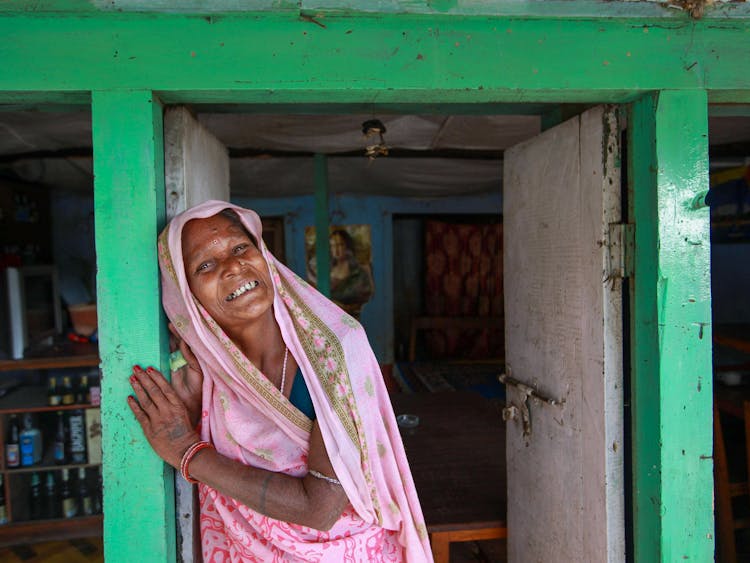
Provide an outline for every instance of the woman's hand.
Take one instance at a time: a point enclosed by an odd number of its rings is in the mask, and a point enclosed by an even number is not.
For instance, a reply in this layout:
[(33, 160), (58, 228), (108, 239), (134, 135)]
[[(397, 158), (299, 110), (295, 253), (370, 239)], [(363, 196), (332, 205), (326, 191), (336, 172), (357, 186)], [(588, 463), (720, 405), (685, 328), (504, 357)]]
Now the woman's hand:
[(191, 349), (179, 335), (173, 325), (169, 323), (169, 329), (172, 335), (170, 339), (170, 347), (171, 351), (180, 350), (187, 364), (177, 369), (172, 371), (172, 385), (176, 394), (183, 402), (187, 408), (189, 419), (194, 428), (198, 423), (200, 418), (202, 406), (202, 389), (203, 375), (198, 361)]
[(134, 366), (130, 381), (138, 401), (130, 395), (127, 402), (140, 424), (148, 441), (156, 453), (169, 464), (178, 469), (183, 455), (187, 448), (200, 439), (190, 421), (186, 406), (160, 372), (150, 367), (144, 371), (138, 366)]

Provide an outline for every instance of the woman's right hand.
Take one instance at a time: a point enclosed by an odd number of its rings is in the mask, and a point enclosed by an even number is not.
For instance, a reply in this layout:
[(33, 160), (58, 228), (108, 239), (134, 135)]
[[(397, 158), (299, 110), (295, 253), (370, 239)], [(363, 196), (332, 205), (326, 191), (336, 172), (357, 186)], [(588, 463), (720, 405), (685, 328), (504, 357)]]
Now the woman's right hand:
[(202, 390), (203, 374), (198, 361), (191, 349), (179, 335), (173, 325), (169, 323), (169, 329), (172, 335), (170, 339), (170, 349), (173, 351), (180, 350), (187, 364), (177, 369), (172, 371), (172, 386), (175, 392), (185, 405), (191, 422), (194, 427), (199, 423), (202, 406)]

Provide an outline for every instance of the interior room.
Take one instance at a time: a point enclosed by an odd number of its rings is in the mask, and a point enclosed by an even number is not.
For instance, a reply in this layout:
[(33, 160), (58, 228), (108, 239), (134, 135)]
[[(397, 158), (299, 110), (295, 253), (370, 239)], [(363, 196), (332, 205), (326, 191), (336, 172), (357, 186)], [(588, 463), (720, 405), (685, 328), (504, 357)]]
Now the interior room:
[[(265, 243), (301, 277), (316, 282), (316, 208), (321, 189), (316, 174), (316, 155), (325, 155), (325, 182), (333, 290), (338, 254), (348, 254), (349, 268), (342, 279), (353, 282), (352, 268), (360, 272), (353, 298), (340, 297), (341, 306), (363, 324), (385, 376), (397, 415), (414, 415), (410, 394), (474, 393), (485, 400), (465, 424), (477, 435), (494, 419), (505, 443), (501, 413), (507, 396), (498, 376), (504, 372), (506, 339), (503, 254), (504, 227), (503, 152), (587, 108), (546, 104), (516, 104), (486, 114), (372, 111), (287, 113), (232, 106), (196, 106), (188, 108), (197, 122), (227, 148), (232, 202), (255, 209), (264, 219)], [(73, 348), (83, 359), (75, 367), (41, 364), (17, 370), (4, 367), (0, 404), (3, 435), (7, 435), (11, 413), (35, 412), (43, 438), (55, 436), (56, 408), (48, 402), (52, 376), (60, 383), (69, 373), (75, 386), (86, 376), (88, 390), (64, 412), (93, 411), (96, 405), (96, 322), (89, 319), (97, 299), (91, 115), (76, 108), (8, 109), (0, 114), (0, 196), (3, 269), (54, 264), (61, 319), (24, 341), (24, 355), (64, 356)], [(727, 115), (730, 110), (715, 107), (710, 122), (712, 189), (706, 201), (712, 210), (712, 274), (716, 379), (724, 386), (737, 389), (750, 372), (747, 327), (750, 323), (749, 214), (747, 179), (750, 118)], [(16, 469), (4, 465), (3, 481), (10, 522), (24, 525), (3, 536), (0, 525), (0, 544), (18, 549), (38, 538), (56, 540), (83, 535), (96, 536), (102, 525), (93, 493), (91, 515), (79, 511), (73, 524), (64, 524), (57, 508), (36, 519), (31, 507), (45, 497), (43, 473), (51, 473), (45, 461)], [(504, 540), (492, 535), (500, 516), (487, 519), (476, 540), (450, 543), (450, 561), (505, 561)], [(401, 431), (408, 448), (428, 422), (438, 438), (445, 432), (435, 411), (426, 410), (421, 421), (404, 417)], [(505, 461), (493, 456), (477, 461), (472, 479), (496, 480), (495, 502), (507, 502), (494, 472), (505, 471)], [(74, 484), (82, 466), (85, 486), (96, 492), (98, 460), (87, 458), (85, 463), (68, 463)], [(2, 360), (13, 360), (12, 327), (2, 323)], [(46, 408), (19, 396), (21, 389), (34, 386)], [(449, 457), (476, 454), (476, 444), (466, 443)], [(727, 440), (742, 440), (741, 427), (727, 434)], [(442, 466), (446, 479), (463, 468)], [(466, 492), (457, 489), (450, 494), (465, 499)], [(57, 353), (42, 350), (53, 343)], [(427, 467), (424, 474), (436, 473), (436, 467)], [(55, 469), (55, 479), (62, 479), (61, 469)], [(431, 443), (411, 447), (435, 448)]]
[(739, 492), (747, 486), (750, 437), (750, 407), (748, 389), (750, 373), (750, 297), (747, 290), (750, 285), (750, 163), (750, 132), (747, 118), (735, 116), (736, 108), (719, 106), (713, 108), (710, 124), (710, 142), (711, 186), (705, 202), (711, 209), (711, 252), (714, 388), (714, 464), (717, 546), (717, 561), (742, 561), (750, 557), (750, 537), (747, 520), (750, 509), (746, 495)]
[[(418, 360), (493, 361), (482, 372), (496, 396), (502, 386), (497, 380), (502, 360), (501, 292), (494, 288), (493, 303), (472, 304), (472, 334), (492, 332), (492, 341), (485, 337), (480, 351), (464, 355), (460, 346), (432, 358), (422, 332), (430, 326), (421, 324), (415, 337), (415, 319), (429, 319), (425, 305), (423, 277), (427, 271), (424, 239), (429, 223), (491, 231), (493, 238), (482, 243), (493, 248), (493, 262), (482, 266), (501, 287), (501, 218), (502, 150), (540, 132), (539, 107), (520, 115), (483, 116), (353, 115), (259, 115), (220, 108), (191, 108), (197, 120), (226, 146), (230, 156), (231, 201), (256, 209), (264, 218), (264, 242), (301, 276), (314, 281), (314, 153), (327, 154), (331, 232), (342, 229), (354, 236), (359, 265), (368, 269), (371, 286), (359, 295), (361, 303), (342, 305), (365, 326), (392, 393), (430, 388), (398, 365), (410, 366)], [(75, 325), (71, 308), (96, 303), (93, 209), (93, 171), (90, 114), (66, 108), (62, 111), (20, 111), (3, 113), (2, 180), (6, 231), (3, 266), (55, 265), (62, 320), (59, 336), (26, 342), (24, 356), (50, 353), (43, 348), (52, 343), (59, 355), (67, 355), (71, 348), (91, 352), (97, 335)], [(28, 525), (29, 533), (51, 539), (95, 534), (101, 516), (88, 517), (89, 530), (77, 524), (76, 530), (47, 514), (30, 513), (26, 500), (37, 493), (29, 470), (19, 477), (8, 467), (11, 521)], [(4, 380), (8, 413), (17, 407), (17, 386), (33, 385), (44, 392), (54, 369), (8, 371)], [(27, 219), (49, 225), (48, 230), (37, 231), (39, 256), (31, 255), (26, 243), (12, 228)], [(33, 538), (15, 535), (2, 542), (18, 552)], [(454, 543), (454, 557), (472, 557), (479, 547)], [(449, 317), (461, 312), (451, 306), (443, 310), (432, 306), (433, 317)], [(369, 134), (362, 126), (374, 118), (383, 131)], [(40, 220), (24, 209), (43, 206), (45, 215)], [(76, 379), (89, 366), (61, 370)], [(3, 349), (4, 359), (12, 359), (11, 345)], [(486, 548), (502, 556), (503, 546)], [(5, 333), (3, 343), (10, 343), (11, 335)], [(42, 427), (45, 436), (55, 431)], [(39, 419), (53, 416), (40, 412)], [(482, 328), (486, 316), (489, 328)]]

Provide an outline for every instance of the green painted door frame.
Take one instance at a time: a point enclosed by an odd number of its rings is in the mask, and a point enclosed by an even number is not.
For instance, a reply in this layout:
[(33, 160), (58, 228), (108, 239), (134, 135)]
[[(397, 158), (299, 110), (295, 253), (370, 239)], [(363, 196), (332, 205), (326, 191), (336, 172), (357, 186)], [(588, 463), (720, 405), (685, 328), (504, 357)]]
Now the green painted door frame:
[[(241, 103), (245, 112), (353, 111), (407, 113), (504, 113), (511, 104), (615, 102), (630, 105), (631, 216), (636, 238), (632, 326), (633, 352), (634, 534), (636, 561), (705, 561), (713, 559), (710, 282), (709, 212), (692, 210), (688, 202), (707, 187), (707, 102), (750, 103), (750, 14), (696, 21), (673, 15), (630, 18), (606, 11), (618, 3), (554, 2), (554, 15), (470, 15), (370, 13), (316, 11), (313, 16), (286, 6), (276, 12), (216, 14), (121, 13), (94, 9), (89, 2), (47, 0), (40, 3), (19, 1), (17, 10), (0, 8), (0, 99), (5, 108), (91, 104), (94, 139), (96, 232), (103, 382), (105, 513), (105, 554), (107, 561), (173, 561), (175, 556), (172, 474), (150, 451), (125, 403), (133, 363), (167, 366), (168, 343), (160, 307), (155, 239), (164, 219), (161, 106), (170, 103)], [(603, 6), (591, 17), (565, 17), (565, 5)]]
[(132, 393), (128, 380), (134, 364), (155, 366), (168, 373), (168, 338), (165, 319), (160, 303), (159, 275), (155, 240), (165, 221), (162, 105), (150, 91), (92, 92), (92, 110), (95, 182), (94, 191), (97, 262), (97, 298), (100, 315), (102, 390), (104, 509), (105, 557), (107, 561), (175, 561), (174, 471), (154, 455), (126, 403), (126, 397)]
[(709, 208), (694, 209), (693, 198), (708, 188), (708, 124), (706, 92), (696, 91), (667, 91), (646, 95), (632, 104), (629, 119), (630, 216), (635, 224), (635, 268), (631, 299), (633, 508), (635, 532), (635, 561), (713, 561), (713, 439), (709, 425), (712, 418), (712, 371)]

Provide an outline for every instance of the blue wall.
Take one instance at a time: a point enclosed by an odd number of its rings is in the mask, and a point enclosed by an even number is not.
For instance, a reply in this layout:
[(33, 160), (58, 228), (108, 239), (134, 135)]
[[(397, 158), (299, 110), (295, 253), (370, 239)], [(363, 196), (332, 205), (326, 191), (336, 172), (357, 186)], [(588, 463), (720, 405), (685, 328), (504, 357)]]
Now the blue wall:
[[(398, 252), (394, 249), (393, 228), (393, 216), (404, 214), (476, 214), (501, 213), (501, 198), (499, 190), (497, 194), (423, 199), (375, 196), (334, 195), (329, 198), (329, 220), (331, 225), (360, 224), (370, 224), (372, 231), (372, 257), (375, 294), (370, 302), (363, 309), (361, 321), (367, 332), (374, 351), (380, 363), (393, 363), (394, 354), (394, 260), (399, 259)], [(233, 203), (253, 209), (262, 216), (284, 216), (286, 225), (285, 236), (288, 266), (301, 276), (305, 277), (305, 262), (304, 233), (305, 227), (314, 225), (314, 196), (301, 196), (292, 198), (232, 198)]]
[[(378, 359), (385, 364), (393, 361), (394, 321), (394, 260), (414, 260), (394, 248), (393, 215), (448, 214), (481, 214), (502, 212), (500, 193), (487, 196), (468, 196), (434, 199), (417, 199), (390, 197), (341, 195), (330, 197), (329, 214), (331, 224), (370, 224), (372, 228), (373, 273), (375, 278), (376, 291), (372, 301), (364, 307), (362, 319)], [(66, 301), (84, 301), (93, 298), (87, 291), (91, 285), (88, 276), (95, 260), (93, 241), (93, 200), (90, 193), (83, 194), (54, 190), (51, 199), (54, 254), (60, 274)], [(712, 304), (715, 323), (750, 323), (750, 243), (712, 244)], [(304, 228), (314, 225), (314, 196), (300, 196), (291, 198), (233, 198), (234, 203), (255, 209), (261, 216), (284, 216), (287, 263), (296, 273), (305, 276)]]
[(51, 190), (52, 243), (54, 260), (58, 270), (61, 294), (65, 305), (94, 302), (96, 298), (95, 292), (96, 258), (94, 243), (94, 211), (93, 198), (90, 193), (72, 192), (61, 190)]

